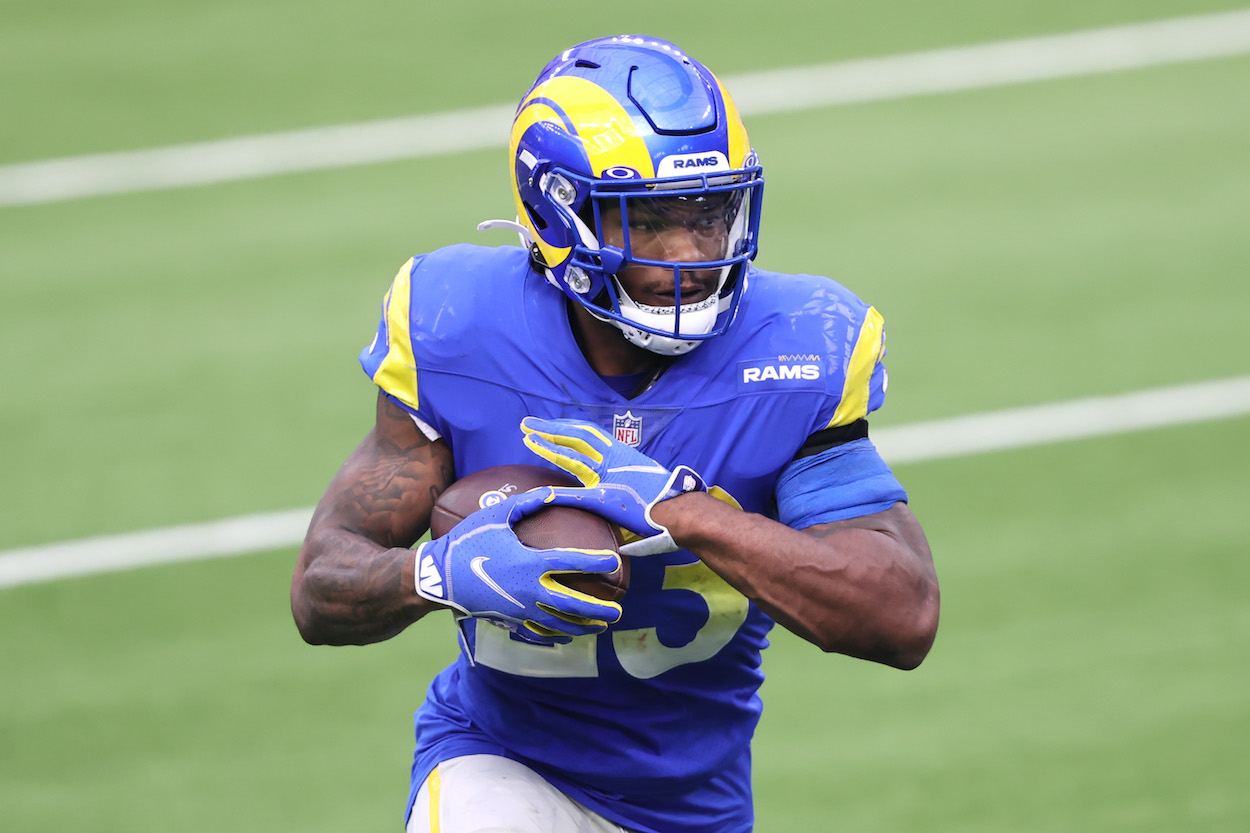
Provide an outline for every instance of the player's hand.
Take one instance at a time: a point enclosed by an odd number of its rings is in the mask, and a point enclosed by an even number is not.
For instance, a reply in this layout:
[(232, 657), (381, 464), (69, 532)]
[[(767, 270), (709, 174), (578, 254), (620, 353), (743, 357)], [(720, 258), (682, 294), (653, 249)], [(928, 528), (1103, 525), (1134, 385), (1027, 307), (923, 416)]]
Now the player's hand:
[(570, 637), (600, 633), (621, 617), (622, 609), (618, 603), (602, 601), (564, 587), (552, 577), (565, 572), (612, 572), (620, 566), (619, 556), (610, 550), (536, 549), (523, 545), (511, 528), (521, 518), (543, 508), (550, 495), (547, 489), (524, 492), (472, 513), (440, 538), (422, 544), (415, 552), (416, 590), (422, 597), (448, 606), (467, 616), (481, 618), (502, 625), (527, 641), (547, 644), (570, 641)]
[(672, 551), (678, 549), (668, 529), (653, 519), (652, 510), (660, 502), (691, 491), (708, 491), (704, 479), (687, 466), (679, 465), (671, 470), (630, 446), (612, 441), (600, 428), (590, 423), (572, 420), (547, 420), (527, 416), (521, 423), (525, 444), (530, 450), (578, 478), (586, 489), (552, 488), (555, 502), (589, 510), (606, 518), (632, 534), (634, 539), (621, 547), (620, 552), (631, 557)]

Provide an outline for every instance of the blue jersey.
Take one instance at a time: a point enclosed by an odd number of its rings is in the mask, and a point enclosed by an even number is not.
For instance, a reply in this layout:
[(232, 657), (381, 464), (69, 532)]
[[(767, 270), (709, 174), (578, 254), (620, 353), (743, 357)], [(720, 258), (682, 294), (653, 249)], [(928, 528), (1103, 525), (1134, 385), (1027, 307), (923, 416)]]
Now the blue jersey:
[[(524, 448), (519, 423), (524, 416), (588, 419), (665, 465), (686, 464), (731, 494), (745, 509), (800, 527), (883, 510), (906, 496), (866, 438), (795, 461), (811, 434), (855, 423), (882, 404), (885, 392), (883, 320), (877, 312), (830, 279), (750, 270), (737, 318), (729, 331), (676, 360), (643, 392), (628, 400), (594, 372), (575, 343), (564, 296), (533, 270), (523, 249), (456, 246), (414, 258), (402, 267), (384, 301), (379, 334), (360, 356), (366, 372), (391, 398), (439, 432), (452, 451), (457, 477), (499, 464), (545, 464)], [(624, 826), (643, 832), (751, 830), (749, 744), (760, 713), (761, 655), (772, 620), (687, 550), (634, 559), (621, 619), (603, 634), (548, 648), (516, 641), (502, 628), (470, 619), (460, 658), (436, 677), (416, 718), (417, 749), (413, 771), (413, 794), (437, 763), (460, 754), (489, 753), (515, 758), (541, 773), (570, 796)]]

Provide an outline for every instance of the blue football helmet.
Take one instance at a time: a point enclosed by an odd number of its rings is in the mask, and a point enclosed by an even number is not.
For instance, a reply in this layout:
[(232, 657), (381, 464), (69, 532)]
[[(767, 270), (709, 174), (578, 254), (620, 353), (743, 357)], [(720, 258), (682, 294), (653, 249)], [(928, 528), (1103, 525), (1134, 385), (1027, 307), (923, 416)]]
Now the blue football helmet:
[[(519, 232), (551, 283), (598, 318), (616, 325), (630, 342), (662, 355), (679, 355), (724, 332), (733, 320), (743, 290), (746, 265), (756, 254), (764, 177), (733, 101), (712, 73), (668, 42), (647, 37), (621, 36), (592, 40), (567, 50), (548, 63), (518, 106), (509, 143)], [(673, 306), (644, 305), (629, 296), (617, 274), (632, 265), (665, 268), (673, 273)], [(696, 303), (682, 302), (683, 272), (689, 298), (692, 274), (705, 277)], [(691, 242), (677, 247), (666, 245), (668, 238)], [(675, 228), (688, 232), (679, 238), (665, 237)]]

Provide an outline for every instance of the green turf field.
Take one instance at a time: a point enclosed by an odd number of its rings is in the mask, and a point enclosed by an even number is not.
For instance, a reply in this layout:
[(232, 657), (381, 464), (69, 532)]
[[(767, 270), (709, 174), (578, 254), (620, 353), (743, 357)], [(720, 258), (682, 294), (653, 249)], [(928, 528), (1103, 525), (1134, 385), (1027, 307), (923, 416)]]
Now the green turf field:
[[(1249, 565), (1250, 419), (1242, 419), (897, 467), (932, 541), (945, 593), (942, 629), (927, 664), (908, 674), (824, 655), (779, 631), (767, 656), (766, 712), (756, 747), (759, 831), (1237, 831), (1250, 816)], [(747, 123), (769, 175), (760, 265), (832, 274), (879, 306), (890, 325), (891, 398), (879, 425), (1250, 374), (1244, 322), (1250, 315), (1250, 107), (1250, 56), (1099, 76), (761, 117)], [(218, 185), (0, 209), (0, 549), (310, 505), (372, 420), (373, 389), (355, 364), (392, 273), (411, 254), (453, 241), (512, 242), (507, 234), (475, 235), (477, 220), (511, 214), (503, 150)], [(455, 651), (448, 621), (425, 622), (390, 643), (353, 650), (304, 647), (290, 621), (286, 593), (295, 550), (0, 590), (0, 831), (398, 831), (407, 784), (411, 714), (429, 678)], [(501, 103), (515, 99), (554, 51), (584, 38), (626, 29), (674, 39), (723, 75), (1237, 8), (1216, 2), (782, 2), (701, 7), (646, 0), (621, 11), (571, 13), (569, 4), (126, 2), (11, 2), (0, 28), (0, 164)]]

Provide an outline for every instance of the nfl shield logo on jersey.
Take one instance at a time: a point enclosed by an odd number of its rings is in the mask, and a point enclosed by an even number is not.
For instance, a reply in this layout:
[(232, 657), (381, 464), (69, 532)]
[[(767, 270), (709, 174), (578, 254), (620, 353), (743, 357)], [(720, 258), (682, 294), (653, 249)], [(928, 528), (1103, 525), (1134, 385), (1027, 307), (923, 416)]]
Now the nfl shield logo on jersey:
[(625, 415), (613, 415), (613, 436), (614, 440), (636, 448), (640, 444), (642, 421), (641, 417), (636, 417), (628, 410)]

